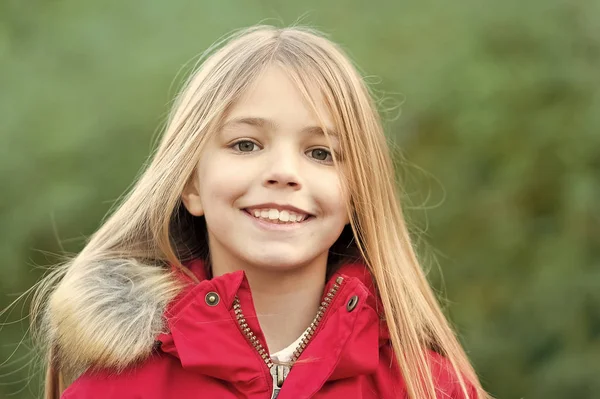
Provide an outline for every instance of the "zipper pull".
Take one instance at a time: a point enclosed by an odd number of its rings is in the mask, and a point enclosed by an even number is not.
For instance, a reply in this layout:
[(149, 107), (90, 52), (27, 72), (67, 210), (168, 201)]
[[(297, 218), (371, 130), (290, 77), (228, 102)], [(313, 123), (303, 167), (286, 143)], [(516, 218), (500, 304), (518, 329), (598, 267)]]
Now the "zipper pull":
[(273, 379), (273, 389), (271, 399), (277, 398), (284, 382), (288, 375), (290, 370), (288, 366), (277, 364), (272, 364), (274, 365), (270, 368), (270, 372)]

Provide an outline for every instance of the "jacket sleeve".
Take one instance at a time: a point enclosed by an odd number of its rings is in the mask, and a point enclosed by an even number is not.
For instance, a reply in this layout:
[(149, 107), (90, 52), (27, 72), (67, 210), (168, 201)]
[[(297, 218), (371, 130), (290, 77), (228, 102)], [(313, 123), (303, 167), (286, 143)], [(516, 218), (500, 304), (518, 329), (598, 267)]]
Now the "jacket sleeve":
[(130, 379), (125, 375), (113, 375), (101, 373), (85, 373), (67, 387), (59, 399), (104, 399), (108, 398), (131, 399), (142, 399), (145, 391), (136, 384), (131, 383)]
[(481, 399), (478, 394), (476, 389), (472, 382), (463, 377), (466, 387), (468, 398), (464, 393), (460, 384), (459, 379), (452, 365), (448, 359), (434, 352), (430, 352), (430, 366), (434, 384), (436, 388), (436, 396), (440, 398), (457, 399)]

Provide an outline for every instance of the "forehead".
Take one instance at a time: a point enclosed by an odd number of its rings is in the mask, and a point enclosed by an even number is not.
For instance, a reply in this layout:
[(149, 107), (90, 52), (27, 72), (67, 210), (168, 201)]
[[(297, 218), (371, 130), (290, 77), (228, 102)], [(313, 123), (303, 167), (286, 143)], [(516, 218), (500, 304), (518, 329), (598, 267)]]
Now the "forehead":
[(315, 131), (314, 127), (320, 127), (322, 123), (329, 134), (336, 135), (336, 131), (330, 111), (324, 102), (323, 97), (316, 85), (303, 89), (294, 81), (286, 70), (278, 66), (269, 66), (249, 86), (243, 95), (230, 107), (223, 120), (223, 126), (234, 124), (245, 124), (265, 128), (280, 129), (308, 130)]

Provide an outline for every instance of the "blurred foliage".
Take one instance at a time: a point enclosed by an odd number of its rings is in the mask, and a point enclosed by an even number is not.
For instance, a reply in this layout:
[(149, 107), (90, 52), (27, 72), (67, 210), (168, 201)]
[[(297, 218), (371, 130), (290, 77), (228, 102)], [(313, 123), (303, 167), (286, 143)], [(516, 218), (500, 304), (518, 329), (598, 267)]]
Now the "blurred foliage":
[[(432, 283), (448, 301), (446, 308), (486, 388), (498, 398), (591, 398), (600, 396), (600, 216), (597, 204), (600, 188), (600, 2), (558, 0), (445, 2), (428, 0), (405, 2), (323, 1), (285, 2), (268, 1), (80, 1), (3, 0), (0, 4), (0, 243), (0, 308), (4, 308), (39, 279), (45, 266), (57, 260), (47, 253), (77, 252), (97, 227), (115, 199), (127, 189), (146, 160), (164, 121), (173, 97), (196, 56), (227, 31), (261, 22), (287, 26), (299, 20), (326, 31), (350, 53), (380, 97), (390, 139), (398, 147), (408, 214)], [(19, 344), (27, 329), (28, 297), (2, 316), (2, 345), (0, 351), (0, 397), (27, 398), (38, 396), (39, 376), (32, 375), (32, 355), (26, 342)]]

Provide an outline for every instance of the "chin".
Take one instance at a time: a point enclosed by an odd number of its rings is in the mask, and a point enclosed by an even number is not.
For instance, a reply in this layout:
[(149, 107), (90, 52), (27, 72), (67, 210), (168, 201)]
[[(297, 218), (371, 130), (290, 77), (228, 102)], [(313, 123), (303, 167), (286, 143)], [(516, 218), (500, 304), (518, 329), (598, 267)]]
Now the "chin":
[(311, 261), (308, 259), (302, 259), (292, 256), (288, 253), (284, 254), (271, 254), (267, 256), (264, 255), (253, 257), (253, 259), (248, 259), (250, 264), (254, 264), (255, 266), (265, 270), (278, 271), (287, 271), (299, 268)]

